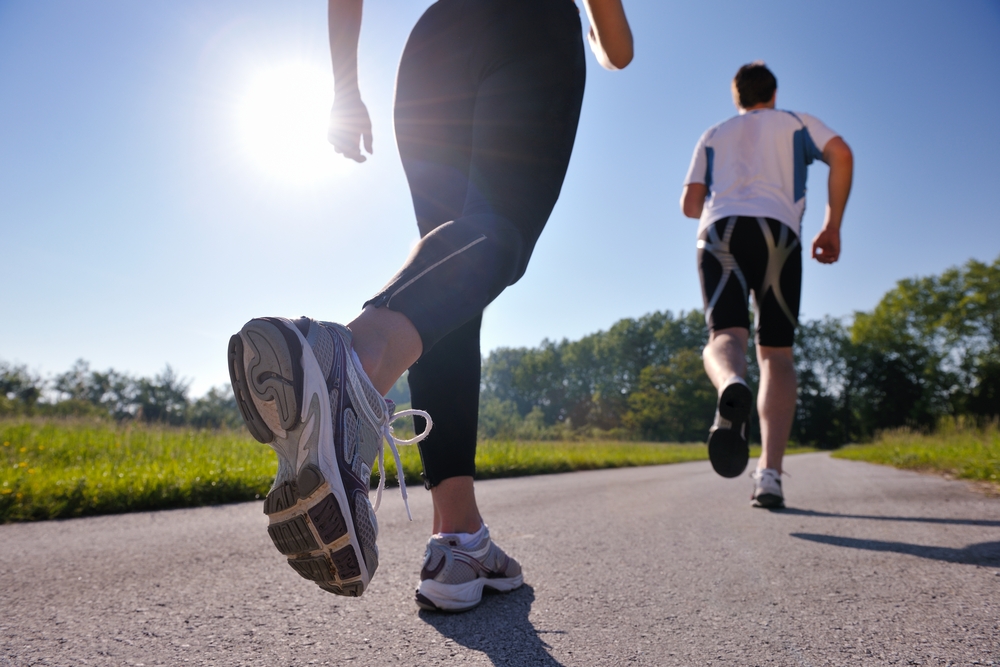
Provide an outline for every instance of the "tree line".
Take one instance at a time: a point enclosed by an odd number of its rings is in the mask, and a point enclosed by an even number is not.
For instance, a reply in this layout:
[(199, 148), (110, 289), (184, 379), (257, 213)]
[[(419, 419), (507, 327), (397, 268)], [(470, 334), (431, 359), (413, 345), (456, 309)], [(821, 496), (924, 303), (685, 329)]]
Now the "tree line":
[[(829, 318), (803, 322), (797, 333), (795, 356), (799, 380), (799, 395), (792, 441), (827, 448), (872, 438), (879, 430), (896, 427), (932, 428), (943, 416), (990, 419), (1000, 414), (1000, 257), (991, 264), (973, 260), (940, 275), (899, 281), (870, 312), (857, 312), (850, 320)], [(480, 429), (483, 436), (536, 438), (607, 437), (686, 442), (703, 440), (714, 415), (716, 392), (704, 373), (700, 353), (708, 338), (701, 311), (683, 313), (660, 312), (617, 322), (611, 328), (576, 341), (544, 342), (537, 348), (503, 348), (490, 352), (483, 365)], [(748, 383), (756, 390), (760, 375), (751, 348)]]
[[(1000, 416), (1000, 257), (991, 264), (974, 260), (938, 275), (899, 281), (870, 312), (858, 312), (850, 319), (827, 318), (801, 323), (794, 348), (800, 395), (791, 439), (800, 444), (829, 447), (872, 438), (879, 430), (903, 426), (928, 429), (947, 416), (981, 420)], [(703, 441), (715, 411), (716, 393), (702, 369), (701, 350), (708, 339), (702, 312), (695, 310), (674, 315), (669, 310), (621, 320), (608, 329), (574, 341), (544, 341), (536, 348), (497, 348), (483, 359), (479, 424), (482, 437), (537, 439), (606, 438), (685, 442)], [(0, 414), (86, 415), (201, 427), (240, 427), (241, 422), (230, 387), (214, 388), (198, 400), (189, 398), (189, 384), (168, 367), (153, 378), (135, 377), (112, 370), (96, 371), (81, 359), (69, 371), (45, 380), (26, 368), (0, 361)], [(399, 405), (410, 402), (404, 378), (389, 394)], [(748, 383), (756, 390), (759, 377), (751, 343)]]
[(0, 361), (0, 416), (16, 415), (70, 417), (97, 417), (174, 425), (188, 425), (203, 428), (238, 427), (242, 422), (230, 387), (213, 388), (197, 400), (189, 397), (190, 382), (179, 377), (169, 365), (160, 373), (151, 378), (134, 376), (111, 369), (102, 372), (91, 369), (88, 362), (79, 359), (69, 371), (48, 380), (32, 372), (26, 366)]

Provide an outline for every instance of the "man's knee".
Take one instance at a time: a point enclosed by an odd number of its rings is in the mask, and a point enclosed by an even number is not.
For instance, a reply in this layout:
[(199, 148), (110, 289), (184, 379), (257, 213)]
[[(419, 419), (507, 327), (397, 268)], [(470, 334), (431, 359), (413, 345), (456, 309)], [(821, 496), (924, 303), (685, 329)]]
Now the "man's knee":
[(794, 356), (792, 347), (775, 347), (759, 345), (756, 348), (757, 352), (758, 362), (762, 367), (766, 365), (775, 370), (791, 370), (794, 374)]
[(724, 344), (735, 344), (742, 345), (745, 350), (749, 340), (749, 330), (742, 327), (728, 327), (726, 328), (709, 330), (709, 344), (713, 345)]

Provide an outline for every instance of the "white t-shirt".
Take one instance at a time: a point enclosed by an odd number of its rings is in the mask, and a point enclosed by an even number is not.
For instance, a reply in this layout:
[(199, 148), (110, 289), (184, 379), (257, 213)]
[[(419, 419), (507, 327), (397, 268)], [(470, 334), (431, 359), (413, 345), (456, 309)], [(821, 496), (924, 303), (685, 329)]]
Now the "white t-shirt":
[(698, 235), (716, 220), (735, 215), (773, 218), (783, 223), (800, 235), (800, 224), (805, 209), (806, 177), (807, 167), (815, 159), (822, 159), (822, 152), (828, 141), (838, 135), (816, 118), (807, 114), (771, 109), (757, 109), (731, 118), (707, 130), (697, 144), (684, 184), (701, 183), (708, 187), (708, 193), (699, 224)]

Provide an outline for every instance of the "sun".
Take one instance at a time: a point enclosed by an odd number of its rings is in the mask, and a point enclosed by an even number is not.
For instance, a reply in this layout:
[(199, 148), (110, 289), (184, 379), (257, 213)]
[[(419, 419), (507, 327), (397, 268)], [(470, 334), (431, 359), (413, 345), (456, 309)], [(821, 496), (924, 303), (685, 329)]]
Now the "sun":
[(244, 155), (260, 170), (272, 178), (291, 184), (313, 184), (344, 169), (345, 158), (336, 154), (326, 139), (329, 111), (333, 101), (331, 73), (316, 64), (296, 62), (261, 70), (252, 77), (239, 103), (237, 115), (237, 126)]

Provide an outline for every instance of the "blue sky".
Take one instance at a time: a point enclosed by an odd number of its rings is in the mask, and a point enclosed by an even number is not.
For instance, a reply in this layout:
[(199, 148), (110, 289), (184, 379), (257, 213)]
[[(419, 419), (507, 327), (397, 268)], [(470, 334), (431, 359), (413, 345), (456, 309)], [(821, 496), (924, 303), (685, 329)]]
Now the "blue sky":
[[(193, 396), (228, 381), (224, 355), (228, 337), (253, 315), (281, 315), (348, 321), (399, 266), (417, 238), (408, 192), (393, 142), (391, 112), (395, 67), (409, 30), (429, 1), (391, 0), (367, 3), (360, 55), (360, 82), (374, 122), (375, 155), (361, 166), (336, 158), (321, 129), (331, 99), (324, 2), (217, 0), (210, 3), (0, 0), (0, 241), (3, 287), (0, 291), (0, 357), (45, 375), (67, 370), (76, 358), (139, 375), (154, 375), (168, 363), (191, 382)], [(490, 306), (484, 319), (483, 348), (536, 345), (543, 339), (576, 338), (653, 310), (701, 308), (694, 257), (695, 222), (683, 218), (676, 203), (694, 144), (706, 127), (733, 115), (728, 82), (741, 63), (763, 58), (779, 77), (778, 107), (813, 113), (842, 135), (856, 152), (855, 186), (845, 220), (843, 261), (830, 267), (807, 262), (801, 315), (806, 319), (870, 309), (900, 278), (931, 274), (974, 258), (990, 262), (1000, 254), (1000, 208), (992, 204), (1000, 182), (1000, 3), (990, 0), (948, 3), (907, 0), (815, 2), (718, 0), (695, 3), (625, 0), (637, 44), (635, 62), (623, 72), (606, 72), (589, 59), (587, 89), (576, 148), (560, 199), (525, 277)], [(818, 163), (811, 168), (804, 238), (809, 240), (822, 222), (827, 169)]]

